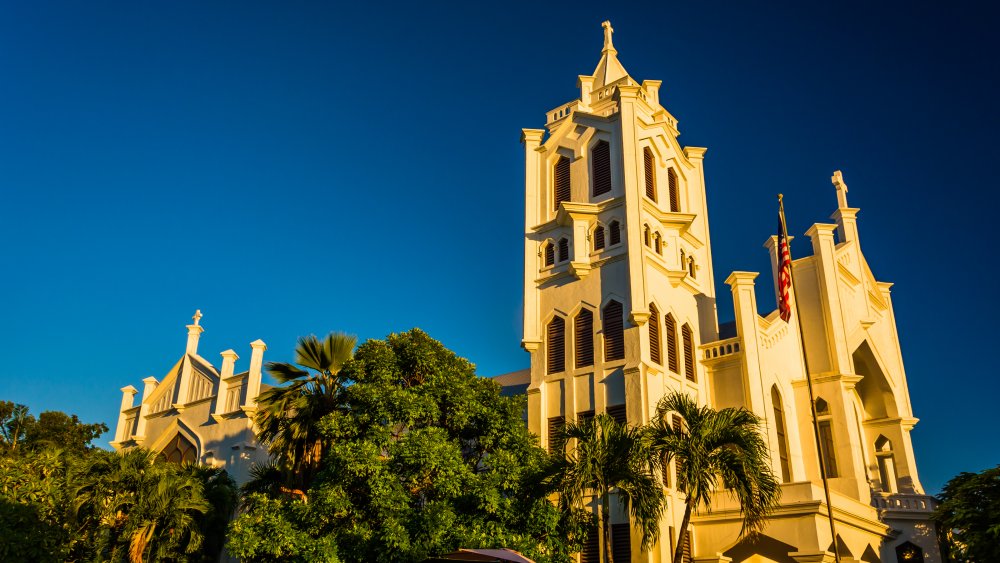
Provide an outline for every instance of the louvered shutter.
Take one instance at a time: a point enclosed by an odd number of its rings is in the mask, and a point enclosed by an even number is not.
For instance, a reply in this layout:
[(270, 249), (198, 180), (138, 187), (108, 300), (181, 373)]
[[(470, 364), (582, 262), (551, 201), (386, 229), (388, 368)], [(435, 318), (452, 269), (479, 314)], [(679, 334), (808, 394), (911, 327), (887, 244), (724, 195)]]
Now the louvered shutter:
[(693, 332), (689, 325), (685, 324), (682, 328), (682, 333), (685, 368), (685, 375), (688, 380), (692, 381), (696, 381), (696, 373), (694, 361), (694, 349)]
[(565, 322), (563, 318), (559, 317), (555, 317), (549, 323), (547, 329), (547, 374), (558, 373), (565, 371)]
[(620, 243), (621, 239), (620, 228), (620, 224), (616, 221), (612, 221), (609, 226), (610, 232), (610, 245), (615, 245)]
[(661, 352), (659, 316), (658, 311), (654, 304), (650, 304), (650, 315), (648, 323), (650, 354), (651, 362), (658, 364), (662, 364)]
[(554, 171), (554, 210), (558, 210), (560, 203), (571, 200), (571, 183), (570, 160), (564, 156), (560, 156), (556, 163)]
[(546, 242), (544, 248), (544, 262), (545, 266), (552, 266), (555, 261), (555, 254), (554, 245), (550, 242)]
[(562, 434), (565, 426), (565, 418), (561, 416), (551, 417), (548, 420), (548, 449), (549, 453), (553, 453), (559, 450), (564, 445), (564, 439)]
[[(675, 466), (675, 470), (677, 477), (678, 488), (683, 490), (685, 483), (685, 479), (683, 478), (684, 466), (684, 459), (679, 455), (674, 455)], [(671, 415), (671, 423), (673, 430), (677, 433), (681, 433), (683, 429), (682, 421), (681, 418), (676, 415)]]
[(594, 250), (601, 250), (605, 248), (605, 230), (603, 226), (598, 225), (595, 229), (593, 234), (594, 244)]
[(605, 361), (611, 361), (624, 359), (625, 355), (624, 347), (624, 335), (623, 312), (622, 304), (616, 301), (612, 301), (604, 308), (602, 321), (603, 327)]
[(612, 558), (617, 562), (631, 562), (631, 550), (630, 527), (629, 523), (611, 524), (612, 550)]
[(600, 563), (600, 532), (597, 528), (589, 530), (581, 551), (580, 563)]
[(588, 410), (586, 411), (582, 411), (577, 413), (577, 424), (583, 424), (591, 420), (595, 417), (595, 410)]
[(677, 330), (676, 323), (672, 315), (668, 313), (665, 317), (665, 321), (666, 341), (667, 351), (668, 369), (673, 372), (679, 374), (679, 359), (677, 345)]
[(563, 238), (558, 241), (558, 253), (559, 261), (562, 262), (569, 260), (569, 252), (568, 239)]
[(643, 151), (644, 155), (645, 187), (646, 197), (655, 202), (657, 198), (656, 195), (654, 169), (654, 160), (652, 152), (647, 146)]
[(683, 563), (693, 563), (693, 560), (691, 546), (691, 534), (689, 529), (684, 531), (684, 537), (682, 547), (682, 553)]
[(606, 413), (617, 422), (620, 424), (627, 424), (627, 412), (626, 405), (622, 404), (620, 405), (615, 405), (606, 407)]
[(668, 168), (668, 185), (670, 204), (670, 212), (680, 212), (680, 203), (677, 176), (673, 168)]
[(574, 319), (574, 343), (575, 367), (580, 368), (594, 365), (593, 328), (593, 314), (590, 310), (582, 309)]
[(599, 196), (610, 192), (612, 187), (611, 177), (610, 147), (608, 142), (601, 140), (596, 143), (591, 153), (592, 169), (593, 191), (593, 196)]

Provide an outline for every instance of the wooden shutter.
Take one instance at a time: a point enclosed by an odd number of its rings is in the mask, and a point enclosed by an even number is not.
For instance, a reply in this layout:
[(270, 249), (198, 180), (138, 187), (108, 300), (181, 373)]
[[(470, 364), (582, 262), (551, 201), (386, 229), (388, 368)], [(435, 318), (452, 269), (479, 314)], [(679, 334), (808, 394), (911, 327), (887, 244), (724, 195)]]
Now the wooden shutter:
[(575, 367), (580, 368), (594, 365), (593, 328), (593, 314), (590, 310), (582, 309), (577, 315), (574, 320), (574, 343)]
[(653, 244), (655, 252), (658, 254), (662, 254), (662, 246), (661, 237), (659, 233), (655, 233), (653, 239), (654, 244)]
[(612, 553), (612, 557), (615, 562), (631, 562), (631, 548), (630, 527), (629, 523), (611, 524)]
[(554, 210), (558, 210), (560, 203), (571, 200), (571, 184), (570, 161), (566, 156), (560, 156), (556, 163), (554, 170)]
[(551, 242), (546, 242), (544, 246), (544, 262), (545, 266), (551, 266), (554, 264), (555, 260), (554, 244)]
[(582, 411), (577, 413), (576, 417), (577, 424), (582, 424), (593, 419), (595, 416), (595, 410), (588, 410), (586, 411)]
[(580, 563), (600, 563), (600, 530), (596, 528), (589, 531), (583, 545), (581, 552)]
[(599, 196), (610, 192), (612, 187), (611, 176), (610, 148), (608, 142), (601, 140), (596, 143), (591, 152), (592, 170), (593, 192), (593, 196)]
[(644, 159), (645, 185), (646, 197), (655, 202), (656, 202), (656, 195), (654, 169), (655, 164), (652, 152), (647, 146), (643, 152)]
[(668, 187), (670, 203), (670, 212), (680, 212), (680, 203), (677, 176), (673, 168), (668, 168)]
[(603, 226), (599, 225), (595, 228), (593, 236), (594, 242), (594, 250), (601, 250), (605, 248), (605, 230)]
[(616, 301), (611, 301), (604, 309), (602, 322), (603, 326), (604, 344), (605, 361), (621, 360), (625, 357), (623, 311), (622, 304)]
[(627, 412), (626, 405), (622, 404), (620, 405), (615, 405), (606, 407), (606, 413), (617, 422), (620, 424), (627, 424)]
[(682, 551), (683, 563), (693, 563), (691, 544), (691, 534), (689, 529), (684, 531), (684, 536), (683, 540)]
[(665, 326), (667, 353), (668, 369), (673, 372), (679, 374), (679, 359), (677, 345), (677, 330), (676, 323), (672, 315), (668, 313), (665, 317)]
[(685, 366), (685, 375), (688, 380), (692, 381), (696, 381), (696, 371), (694, 361), (694, 347), (693, 334), (692, 330), (688, 324), (684, 324), (682, 328), (683, 349)]
[(620, 243), (621, 239), (620, 228), (620, 224), (616, 221), (612, 221), (609, 226), (610, 232), (610, 245), (615, 245)]
[(547, 373), (551, 374), (565, 371), (565, 322), (563, 318), (559, 317), (555, 317), (549, 323), (547, 329)]
[(555, 453), (563, 446), (564, 440), (562, 435), (565, 424), (565, 418), (562, 416), (557, 416), (548, 418), (548, 449), (549, 453)]
[(648, 225), (647, 224), (644, 228), (643, 237), (644, 245), (647, 247), (651, 246), (650, 229)]
[(568, 261), (569, 257), (569, 252), (568, 239), (564, 238), (558, 241), (558, 257), (560, 262)]
[[(683, 490), (686, 481), (683, 477), (684, 467), (684, 459), (679, 455), (674, 455), (675, 470), (677, 478), (678, 488)], [(683, 429), (682, 419), (676, 415), (671, 415), (671, 423), (673, 430), (677, 433), (682, 433)]]
[(650, 314), (648, 322), (648, 327), (650, 351), (650, 357), (652, 362), (658, 364), (662, 364), (661, 352), (660, 331), (659, 314), (655, 304), (650, 304), (649, 310)]

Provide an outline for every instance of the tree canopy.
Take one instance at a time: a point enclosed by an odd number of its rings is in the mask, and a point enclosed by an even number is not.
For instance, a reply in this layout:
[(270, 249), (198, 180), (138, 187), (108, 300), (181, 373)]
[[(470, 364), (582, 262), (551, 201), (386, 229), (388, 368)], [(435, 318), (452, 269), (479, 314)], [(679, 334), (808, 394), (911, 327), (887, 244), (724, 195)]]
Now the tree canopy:
[(941, 502), (936, 511), (934, 517), (938, 524), (951, 559), (958, 562), (979, 563), (1000, 561), (1000, 466), (977, 473), (963, 472), (953, 478), (946, 484), (938, 497)]

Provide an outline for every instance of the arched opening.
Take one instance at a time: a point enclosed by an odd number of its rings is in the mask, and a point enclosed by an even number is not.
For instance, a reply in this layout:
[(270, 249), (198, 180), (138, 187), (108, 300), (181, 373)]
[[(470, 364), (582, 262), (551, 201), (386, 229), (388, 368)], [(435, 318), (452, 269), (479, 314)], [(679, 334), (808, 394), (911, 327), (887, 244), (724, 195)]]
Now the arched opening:
[(593, 330), (593, 313), (587, 309), (582, 309), (577, 315), (574, 320), (574, 346), (575, 366), (578, 368), (594, 366)]
[(875, 447), (880, 483), (882, 490), (888, 493), (894, 493), (898, 492), (897, 477), (893, 450), (890, 440), (881, 434), (875, 441)]
[(594, 146), (591, 152), (592, 192), (594, 196), (599, 196), (610, 192), (612, 188), (611, 173), (610, 147), (608, 142), (600, 139)]
[(791, 481), (788, 447), (783, 406), (780, 394), (776, 385), (771, 388), (771, 397), (778, 443), (781, 477), (783, 483), (787, 483)]
[(553, 174), (554, 179), (553, 186), (554, 187), (553, 210), (558, 211), (560, 204), (565, 201), (570, 201), (571, 195), (571, 183), (570, 160), (565, 156), (560, 156), (556, 162), (554, 167)]
[(657, 307), (652, 302), (649, 306), (649, 311), (650, 315), (648, 323), (648, 329), (650, 352), (650, 358), (653, 363), (658, 364), (662, 364), (661, 355), (661, 345), (659, 319), (659, 313)]
[(645, 189), (646, 197), (654, 202), (657, 201), (655, 182), (655, 163), (653, 153), (649, 147), (645, 147), (643, 151), (644, 163), (644, 171)]
[(558, 258), (559, 262), (564, 262), (569, 260), (569, 241), (565, 238), (561, 238), (558, 242)]
[(609, 225), (609, 244), (613, 246), (620, 243), (621, 239), (620, 228), (620, 224), (617, 220), (613, 220)]
[(595, 252), (596, 251), (605, 249), (605, 229), (602, 225), (598, 225), (594, 230), (593, 235), (593, 243)]
[(555, 261), (555, 253), (554, 244), (550, 241), (546, 241), (543, 245), (543, 260), (544, 266), (549, 267), (553, 266)]
[(908, 541), (901, 544), (895, 548), (898, 563), (913, 563), (922, 562), (924, 558), (922, 549), (918, 546)]
[(602, 317), (602, 325), (604, 340), (604, 352), (606, 361), (620, 360), (625, 358), (624, 331), (623, 308), (622, 304), (617, 301), (612, 300), (604, 307)]
[(819, 432), (821, 452), (821, 456), (823, 460), (823, 467), (826, 477), (830, 478), (834, 478), (838, 477), (837, 464), (835, 454), (836, 449), (834, 439), (832, 421), (832, 415), (828, 402), (821, 398), (817, 398), (815, 404)]
[(550, 374), (563, 372), (565, 369), (565, 322), (563, 318), (556, 316), (547, 324), (546, 361), (546, 373)]
[(167, 444), (161, 451), (159, 456), (160, 460), (180, 464), (194, 464), (197, 460), (197, 447), (188, 439), (182, 434), (179, 431)]

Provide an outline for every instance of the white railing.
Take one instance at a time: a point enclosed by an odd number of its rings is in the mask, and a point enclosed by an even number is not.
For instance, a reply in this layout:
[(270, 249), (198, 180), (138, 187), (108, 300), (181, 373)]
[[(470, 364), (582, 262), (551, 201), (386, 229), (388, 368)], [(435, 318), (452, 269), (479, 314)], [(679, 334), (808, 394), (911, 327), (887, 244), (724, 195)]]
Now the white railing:
[(708, 343), (699, 346), (704, 360), (712, 360), (740, 353), (742, 348), (741, 339), (737, 337), (727, 339)]
[(933, 496), (911, 493), (895, 493), (891, 494), (883, 493), (873, 493), (872, 498), (872, 505), (878, 509), (883, 510), (897, 511), (928, 512), (933, 511), (937, 506), (938, 502)]

